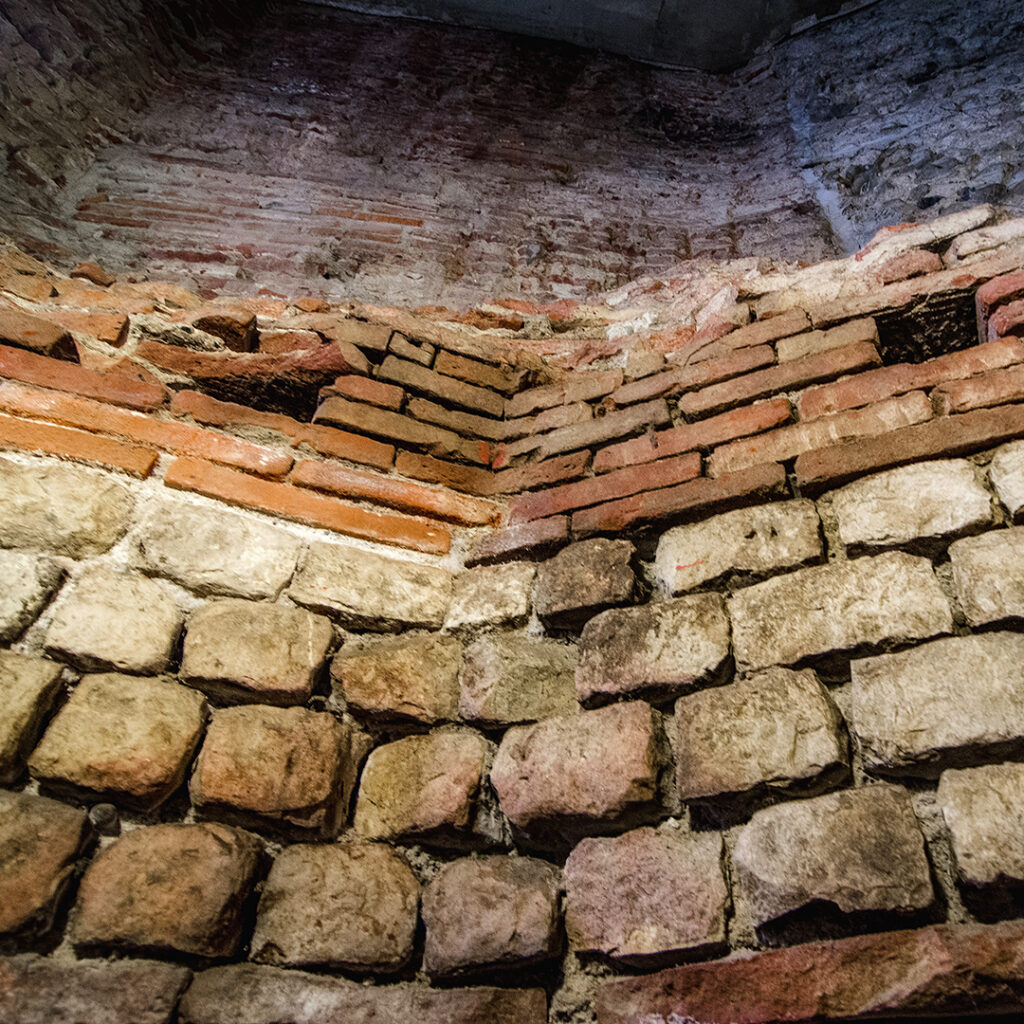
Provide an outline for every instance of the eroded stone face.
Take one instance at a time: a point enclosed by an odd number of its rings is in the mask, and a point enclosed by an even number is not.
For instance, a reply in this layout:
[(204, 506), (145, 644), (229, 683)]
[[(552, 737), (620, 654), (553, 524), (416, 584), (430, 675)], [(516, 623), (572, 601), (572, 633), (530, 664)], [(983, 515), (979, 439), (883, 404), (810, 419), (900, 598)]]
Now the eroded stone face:
[(16, 780), (23, 770), (25, 759), (35, 742), (40, 726), (60, 688), (61, 666), (49, 661), (9, 651), (0, 651), (0, 706), (3, 710), (0, 720), (0, 784), (8, 785)]
[(1017, 520), (1024, 505), (1024, 441), (1017, 441), (1001, 446), (994, 454), (989, 467), (990, 480), (1001, 502)]
[(475, 567), (464, 572), (455, 578), (453, 598), (445, 620), (445, 628), (452, 630), (460, 630), (485, 626), (515, 626), (525, 624), (530, 615), (531, 595), (538, 568), (532, 563), (514, 562), (501, 565)]
[(633, 603), (636, 595), (637, 579), (632, 566), (635, 550), (631, 542), (598, 538), (569, 545), (538, 567), (536, 589), (534, 599), (537, 615), (548, 625), (560, 627), (577, 625), (596, 613), (608, 607)]
[(980, 536), (959, 540), (950, 546), (949, 553), (958, 599), (969, 624), (973, 626), (1024, 618), (1024, 527), (1013, 527), (1008, 529), (994, 530)]
[(0, 549), (0, 578), (3, 582), (3, 587), (0, 591), (0, 643), (10, 643), (20, 636), (31, 623), (59, 584), (64, 572), (50, 559), (37, 557), (31, 553)]

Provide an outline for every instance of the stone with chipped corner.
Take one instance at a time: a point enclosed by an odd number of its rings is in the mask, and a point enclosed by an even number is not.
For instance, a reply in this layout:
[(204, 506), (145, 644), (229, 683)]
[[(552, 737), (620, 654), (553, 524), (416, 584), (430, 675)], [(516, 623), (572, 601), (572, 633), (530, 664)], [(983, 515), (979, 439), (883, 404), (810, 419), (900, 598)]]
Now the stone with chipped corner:
[(630, 541), (595, 538), (570, 545), (539, 566), (534, 601), (538, 617), (548, 625), (561, 627), (577, 625), (591, 616), (609, 607), (633, 603), (637, 596), (637, 579), (632, 565), (636, 550)]
[(530, 614), (532, 589), (537, 570), (533, 563), (512, 562), (493, 566), (480, 566), (469, 569), (455, 578), (453, 598), (445, 620), (445, 627), (453, 631), (486, 626), (517, 626), (525, 624)]
[(1024, 526), (988, 532), (977, 537), (965, 538), (951, 545), (949, 551), (957, 597), (968, 623), (973, 627), (1004, 621), (1018, 621), (1024, 618)]
[(3, 710), (0, 720), (0, 785), (10, 785), (20, 777), (25, 767), (25, 760), (35, 743), (41, 726), (60, 690), (62, 669), (60, 665), (43, 659), (0, 649), (0, 706)]
[(0, 549), (0, 578), (3, 582), (3, 588), (0, 592), (0, 643), (10, 643), (17, 639), (34, 620), (62, 580), (64, 572), (53, 560), (26, 552), (4, 549)]

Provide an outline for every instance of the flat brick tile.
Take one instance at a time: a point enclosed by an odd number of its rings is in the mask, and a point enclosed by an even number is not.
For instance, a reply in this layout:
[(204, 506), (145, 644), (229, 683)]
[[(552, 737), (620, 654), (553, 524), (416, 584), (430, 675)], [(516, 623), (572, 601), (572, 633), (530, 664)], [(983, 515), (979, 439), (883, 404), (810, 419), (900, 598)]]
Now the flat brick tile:
[(545, 436), (540, 452), (541, 458), (588, 447), (640, 432), (645, 429), (662, 425), (669, 421), (669, 411), (665, 400), (659, 399), (654, 401), (614, 411), (596, 419), (558, 429)]
[(495, 493), (494, 474), (488, 469), (445, 461), (431, 456), (399, 450), (395, 460), (395, 469), (401, 475), (427, 482), (441, 484), (452, 489), (481, 496), (486, 496)]
[(930, 396), (937, 415), (947, 415), (965, 412), (976, 408), (989, 407), (1024, 401), (1024, 365), (1015, 365), (962, 380), (945, 383), (933, 389)]
[(527, 557), (543, 557), (569, 540), (569, 518), (565, 516), (554, 516), (548, 519), (537, 520), (501, 529), (475, 542), (467, 562), (467, 566), (497, 563)]
[(490, 390), (458, 380), (412, 362), (408, 362), (393, 355), (388, 355), (378, 371), (378, 375), (381, 379), (433, 395), (453, 404), (482, 412), (496, 418), (501, 418), (504, 412), (504, 398)]

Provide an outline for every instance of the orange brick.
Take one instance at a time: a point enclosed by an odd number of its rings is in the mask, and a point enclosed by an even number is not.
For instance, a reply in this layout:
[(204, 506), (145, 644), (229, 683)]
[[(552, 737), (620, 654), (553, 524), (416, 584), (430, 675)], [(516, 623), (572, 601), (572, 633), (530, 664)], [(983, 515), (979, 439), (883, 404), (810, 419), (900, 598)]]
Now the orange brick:
[(434, 554), (446, 554), (450, 546), (450, 532), (443, 527), (400, 515), (371, 512), (287, 483), (268, 481), (196, 459), (178, 458), (168, 470), (164, 483), (171, 488), (191, 491), (237, 505), (346, 535)]
[(581, 451), (562, 456), (557, 456), (539, 463), (531, 463), (505, 470), (495, 474), (495, 494), (514, 494), (577, 479), (583, 475), (590, 460), (590, 451)]
[(75, 336), (84, 335), (90, 336), (118, 348), (123, 346), (128, 337), (129, 319), (123, 315), (111, 313), (89, 313), (60, 309), (56, 309), (47, 313), (49, 319)]
[(437, 355), (433, 369), (440, 374), (457, 378), (463, 381), (507, 394), (515, 390), (522, 379), (523, 374), (504, 367), (495, 366), (454, 354), (446, 350), (441, 350)]
[(508, 527), (491, 533), (477, 541), (466, 563), (468, 567), (481, 564), (491, 564), (530, 557), (535, 558), (548, 554), (569, 540), (569, 518), (565, 516), (555, 516), (548, 519), (537, 520)]
[(400, 409), (404, 395), (402, 388), (366, 377), (357, 375), (345, 375), (339, 377), (330, 385), (321, 391), (321, 399), (334, 395), (340, 396), (394, 410)]
[(27, 314), (15, 309), (0, 309), (0, 342), (64, 360), (79, 361), (72, 336), (61, 326), (45, 319)]
[(399, 474), (415, 479), (444, 485), (465, 492), (477, 495), (489, 495), (495, 493), (495, 475), (489, 470), (446, 461), (429, 456), (404, 451), (400, 451), (397, 455), (395, 467)]
[(78, 264), (71, 272), (69, 276), (73, 278), (83, 278), (101, 287), (108, 287), (116, 282), (116, 276), (108, 272), (95, 262), (84, 262)]
[(441, 398), (445, 401), (498, 418), (504, 414), (504, 399), (490, 390), (443, 375), (418, 363), (404, 360), (389, 354), (377, 372), (382, 379)]
[(972, 409), (1024, 401), (1024, 364), (1018, 364), (974, 377), (941, 385), (932, 391), (931, 398), (937, 415), (946, 415), (964, 412)]
[(554, 406), (586, 401), (601, 397), (614, 391), (622, 385), (623, 375), (621, 370), (589, 371), (575, 373), (559, 384), (546, 385), (520, 392), (509, 399), (506, 405), (506, 417), (515, 418)]

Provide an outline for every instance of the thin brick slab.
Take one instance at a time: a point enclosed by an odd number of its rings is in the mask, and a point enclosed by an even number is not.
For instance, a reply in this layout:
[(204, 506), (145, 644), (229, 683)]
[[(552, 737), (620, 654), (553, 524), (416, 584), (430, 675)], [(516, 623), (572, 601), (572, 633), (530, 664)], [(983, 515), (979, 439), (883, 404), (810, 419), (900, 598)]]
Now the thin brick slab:
[(502, 626), (511, 627), (524, 625), (529, 618), (533, 585), (537, 570), (533, 563), (512, 562), (506, 564), (471, 568), (455, 578), (453, 599), (445, 620), (445, 627), (450, 630), (464, 630), (468, 628), (487, 626)]
[(318, 966), (356, 971), (392, 972), (401, 968), (411, 959), (417, 923), (420, 885), (406, 861), (397, 853), (380, 844), (348, 843), (327, 845), (298, 845), (284, 849), (276, 859), (263, 888), (252, 945), (252, 959), (266, 963), (291, 966)]
[(0, 643), (10, 643), (18, 638), (36, 617), (63, 579), (63, 570), (50, 559), (38, 557), (30, 553), (0, 548), (0, 578), (3, 582), (3, 588), (0, 592)]
[(611, 606), (633, 603), (636, 597), (637, 579), (632, 563), (635, 556), (635, 548), (630, 541), (597, 538), (570, 545), (539, 566), (534, 600), (537, 613), (542, 621), (551, 626), (572, 626)]
[(724, 872), (722, 839), (719, 833), (692, 834), (641, 828), (613, 838), (584, 838), (571, 853), (565, 865), (566, 903), (566, 928), (571, 948), (577, 952), (599, 953), (631, 966), (642, 967), (716, 955), (726, 949), (726, 921), (731, 902)]
[(235, 599), (222, 599), (202, 606), (190, 616), (185, 637), (181, 672), (183, 680), (218, 698), (234, 701), (259, 701), (276, 704), (302, 704), (309, 698), (333, 642), (333, 626), (328, 618), (294, 607)]
[(881, 555), (811, 567), (771, 579), (734, 593), (728, 602), (737, 665), (742, 669), (758, 669), (776, 664), (791, 665), (801, 661), (891, 643), (923, 639), (953, 631), (951, 609), (927, 560), (900, 552), (889, 552)]
[(3, 710), (0, 720), (0, 785), (9, 785), (17, 780), (22, 773), (27, 755), (35, 743), (42, 723), (51, 708), (60, 688), (61, 666), (47, 660), (0, 649), (0, 706)]
[(448, 977), (503, 968), (522, 967), (548, 960), (560, 952), (561, 938), (559, 903), (561, 872), (548, 862), (525, 857), (492, 856), (476, 859), (460, 859), (443, 866), (423, 892), (423, 916), (426, 929), (424, 968), (433, 977)]
[(1005, 444), (995, 452), (989, 466), (989, 474), (992, 485), (999, 499), (1008, 510), (1015, 521), (1019, 519), (1021, 511), (1024, 507), (1024, 441)]
[(86, 670), (112, 670), (145, 675), (156, 674), (166, 670), (181, 629), (183, 614), (175, 602), (158, 583), (141, 576), (128, 575), (109, 568), (95, 567), (80, 574), (57, 597), (52, 620), (44, 638), (47, 654)]
[(977, 537), (962, 539), (951, 545), (949, 551), (957, 597), (968, 623), (974, 627), (1002, 621), (1018, 621), (1024, 618), (1024, 526), (992, 531)]
[(656, 577), (669, 594), (679, 594), (734, 574), (759, 576), (821, 560), (823, 552), (818, 515), (814, 503), (805, 499), (739, 509), (714, 516), (701, 522), (676, 527), (666, 532), (659, 541), (655, 561)]
[(170, 681), (113, 674), (83, 676), (28, 761), (32, 776), (55, 790), (89, 798), (100, 797), (147, 810), (158, 806), (180, 787), (203, 732), (207, 704), (200, 693)]
[(452, 594), (452, 575), (446, 570), (419, 563), (394, 559), (350, 547), (325, 543), (313, 543), (309, 548), (287, 593), (298, 603), (330, 615), (344, 625), (382, 631), (395, 631), (405, 628), (441, 628)]
[(729, 664), (730, 646), (730, 629), (723, 598), (717, 594), (700, 594), (652, 603), (634, 608), (607, 610), (588, 621), (580, 637), (580, 660), (575, 675), (577, 697), (584, 705), (625, 697), (641, 697), (660, 701), (720, 681)]

